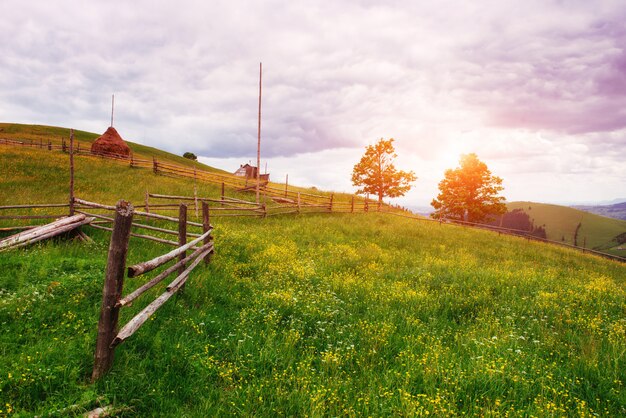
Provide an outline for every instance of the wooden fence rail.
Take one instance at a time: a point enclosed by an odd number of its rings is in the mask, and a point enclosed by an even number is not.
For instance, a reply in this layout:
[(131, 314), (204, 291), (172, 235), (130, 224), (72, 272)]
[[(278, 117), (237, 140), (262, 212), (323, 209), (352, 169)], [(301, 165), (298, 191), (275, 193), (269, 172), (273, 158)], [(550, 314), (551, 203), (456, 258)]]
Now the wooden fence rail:
[[(168, 268), (126, 296), (122, 298), (129, 240), (132, 235), (133, 217), (136, 213), (130, 203), (120, 200), (115, 207), (115, 215), (113, 224), (103, 291), (103, 296), (92, 376), (92, 381), (99, 379), (111, 368), (116, 347), (131, 336), (148, 320), (151, 315), (185, 285), (191, 273), (203, 260), (207, 263), (214, 250), (211, 233), (213, 229), (209, 222), (209, 205), (203, 204), (203, 233), (190, 242), (185, 243), (187, 235), (186, 206), (180, 205), (178, 241), (176, 249), (154, 259), (128, 267), (128, 277), (137, 277), (161, 266), (178, 257), (178, 262)], [(118, 321), (120, 309), (129, 305), (140, 296), (177, 271), (177, 277), (166, 287), (164, 292), (131, 319), (118, 331)], [(202, 242), (201, 246), (187, 257), (184, 252)], [(92, 207), (97, 205), (101, 209), (107, 206), (81, 200), (82, 204), (89, 203)]]

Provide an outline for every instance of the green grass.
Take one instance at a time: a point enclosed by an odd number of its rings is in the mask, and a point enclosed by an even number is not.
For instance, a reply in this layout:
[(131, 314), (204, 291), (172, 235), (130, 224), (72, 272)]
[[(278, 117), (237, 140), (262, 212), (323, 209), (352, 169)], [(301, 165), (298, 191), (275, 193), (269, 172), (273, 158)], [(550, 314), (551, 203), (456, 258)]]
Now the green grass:
[(531, 202), (512, 202), (507, 204), (509, 210), (522, 209), (530, 216), (536, 226), (545, 225), (547, 238), (551, 240), (574, 244), (574, 235), (579, 222), (581, 226), (578, 232), (577, 244), (582, 247), (584, 243), (587, 248), (597, 249), (617, 255), (624, 256), (625, 253), (610, 249), (618, 244), (612, 240), (618, 235), (626, 231), (626, 221), (601, 216), (569, 207)]
[[(626, 265), (562, 248), (467, 228), (371, 213), (355, 215), (292, 216), (262, 219), (214, 219), (216, 250), (212, 263), (195, 270), (184, 292), (168, 302), (141, 330), (118, 348), (112, 372), (93, 385), (90, 380), (109, 234), (86, 227), (94, 245), (58, 240), (0, 254), (0, 415), (55, 416), (78, 414), (100, 405), (112, 405), (117, 416), (451, 416), (623, 416), (626, 412)], [(67, 200), (65, 154), (35, 149), (0, 147), (0, 204)], [(194, 183), (154, 175), (149, 171), (95, 158), (79, 157), (77, 161), (77, 195), (109, 204), (123, 197), (141, 205), (146, 188), (159, 193), (191, 194)], [(129, 265), (163, 253), (170, 248), (131, 238)], [(123, 324), (164, 289), (164, 283), (121, 312)], [(147, 279), (126, 279), (126, 294)], [(220, 190), (208, 185), (201, 193), (216, 197)], [(61, 409), (78, 404), (71, 414)]]
[[(18, 140), (28, 142), (32, 140), (37, 145), (41, 139), (45, 145), (49, 141), (55, 144), (61, 144), (64, 139), (69, 144), (70, 128), (55, 127), (39, 125), (29, 125), (10, 123), (0, 123), (0, 138), (5, 139)], [(199, 169), (220, 174), (230, 174), (223, 170), (208, 166), (204, 164), (148, 146), (135, 143), (128, 141), (123, 132), (119, 132), (133, 152), (139, 158), (150, 158), (155, 157), (160, 161)], [(74, 131), (76, 141), (80, 142), (82, 146), (90, 144), (98, 138), (106, 129), (105, 127), (102, 133), (98, 134), (77, 130)]]
[[(195, 272), (184, 293), (163, 307), (150, 322), (117, 350), (113, 371), (95, 385), (89, 384), (106, 250), (107, 235), (89, 231), (98, 244), (50, 243), (19, 252), (5, 253), (0, 260), (0, 348), (0, 391), (3, 402), (22, 415), (41, 414), (78, 403), (93, 406), (98, 398), (130, 416), (219, 416), (223, 415), (362, 416), (433, 414), (552, 416), (596, 413), (614, 417), (625, 413), (626, 352), (625, 289), (626, 266), (542, 244), (511, 237), (494, 238), (492, 233), (371, 214), (324, 217), (320, 216), (224, 222), (216, 230), (217, 253), (212, 264)], [(162, 253), (162, 247), (132, 240), (129, 264)], [(122, 316), (122, 323), (145, 304), (141, 300)], [(129, 291), (140, 282), (127, 279)]]

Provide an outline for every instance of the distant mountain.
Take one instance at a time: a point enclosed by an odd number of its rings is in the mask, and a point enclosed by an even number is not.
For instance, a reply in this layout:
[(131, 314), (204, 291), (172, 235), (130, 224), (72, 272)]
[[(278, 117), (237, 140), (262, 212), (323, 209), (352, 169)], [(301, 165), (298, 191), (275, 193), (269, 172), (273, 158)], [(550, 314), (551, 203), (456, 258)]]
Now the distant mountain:
[(434, 212), (434, 208), (431, 206), (410, 205), (409, 205), (404, 206), (412, 212), (420, 215), (428, 217), (430, 214)]
[(581, 210), (603, 216), (616, 219), (626, 220), (626, 202), (615, 203), (617, 204), (605, 205), (580, 205), (572, 206), (573, 208)]

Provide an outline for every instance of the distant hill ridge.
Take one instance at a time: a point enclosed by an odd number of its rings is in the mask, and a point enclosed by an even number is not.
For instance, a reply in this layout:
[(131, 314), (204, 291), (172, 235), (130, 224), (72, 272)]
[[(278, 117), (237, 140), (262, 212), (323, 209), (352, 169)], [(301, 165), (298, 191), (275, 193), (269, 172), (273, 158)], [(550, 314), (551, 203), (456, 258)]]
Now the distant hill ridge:
[(615, 203), (617, 204), (605, 205), (577, 205), (571, 207), (581, 210), (603, 216), (622, 220), (626, 220), (626, 202)]

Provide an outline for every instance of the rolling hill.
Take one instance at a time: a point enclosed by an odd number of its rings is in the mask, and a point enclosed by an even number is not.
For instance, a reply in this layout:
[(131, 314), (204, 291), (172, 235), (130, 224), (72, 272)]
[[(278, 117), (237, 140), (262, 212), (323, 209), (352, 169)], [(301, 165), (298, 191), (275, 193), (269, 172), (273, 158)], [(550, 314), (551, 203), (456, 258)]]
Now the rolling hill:
[(564, 242), (570, 244), (602, 251), (617, 255), (624, 256), (626, 252), (618, 249), (621, 245), (617, 238), (622, 234), (626, 233), (626, 221), (609, 218), (565, 206), (538, 203), (534, 202), (512, 202), (507, 204), (509, 210), (521, 209), (528, 214), (536, 226), (544, 226), (548, 240)]

